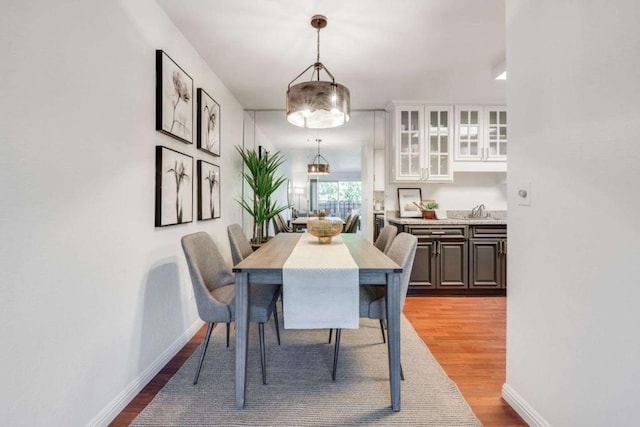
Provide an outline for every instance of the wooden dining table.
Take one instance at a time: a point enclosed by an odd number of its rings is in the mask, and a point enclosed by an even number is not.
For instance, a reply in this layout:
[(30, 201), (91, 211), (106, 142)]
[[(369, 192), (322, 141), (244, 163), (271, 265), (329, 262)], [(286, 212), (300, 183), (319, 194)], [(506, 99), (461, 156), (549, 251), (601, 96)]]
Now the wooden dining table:
[[(301, 237), (302, 233), (279, 233), (260, 248), (235, 266), (233, 270), (235, 274), (236, 334), (236, 408), (241, 409), (245, 406), (246, 392), (249, 315), (248, 307), (249, 301), (249, 282), (253, 286), (283, 284), (283, 266)], [(340, 234), (358, 268), (360, 285), (375, 285), (386, 286), (387, 302), (388, 345), (389, 359), (389, 373), (391, 396), (391, 406), (394, 411), (401, 411), (400, 349), (400, 324), (401, 310), (400, 279), (402, 268), (373, 245), (358, 234)]]

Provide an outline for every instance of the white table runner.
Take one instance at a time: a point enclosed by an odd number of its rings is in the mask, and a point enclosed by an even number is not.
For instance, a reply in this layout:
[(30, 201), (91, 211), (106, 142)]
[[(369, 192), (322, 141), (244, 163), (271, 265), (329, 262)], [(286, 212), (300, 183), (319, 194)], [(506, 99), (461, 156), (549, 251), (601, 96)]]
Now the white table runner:
[(331, 244), (319, 244), (316, 237), (304, 232), (283, 267), (283, 299), (284, 325), (286, 329), (323, 329), (338, 328), (357, 329), (359, 325), (359, 270), (348, 249), (340, 236), (334, 237)]

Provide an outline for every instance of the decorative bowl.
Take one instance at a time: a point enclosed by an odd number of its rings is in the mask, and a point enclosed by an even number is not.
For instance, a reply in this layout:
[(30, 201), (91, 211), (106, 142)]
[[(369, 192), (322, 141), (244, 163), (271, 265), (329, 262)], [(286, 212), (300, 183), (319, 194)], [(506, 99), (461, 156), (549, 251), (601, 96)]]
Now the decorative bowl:
[(318, 242), (321, 244), (327, 244), (331, 243), (333, 237), (338, 235), (342, 232), (343, 226), (342, 220), (338, 219), (328, 219), (310, 218), (307, 223), (307, 231), (312, 235), (318, 238)]

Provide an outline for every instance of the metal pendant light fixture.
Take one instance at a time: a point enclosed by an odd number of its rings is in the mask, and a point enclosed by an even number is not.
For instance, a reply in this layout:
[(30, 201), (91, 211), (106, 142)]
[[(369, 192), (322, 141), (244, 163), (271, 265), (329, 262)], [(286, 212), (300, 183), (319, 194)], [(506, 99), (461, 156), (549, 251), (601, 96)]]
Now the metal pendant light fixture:
[[(316, 62), (312, 64), (289, 83), (286, 96), (287, 100), (287, 120), (292, 124), (300, 127), (316, 129), (331, 128), (346, 124), (350, 118), (350, 93), (348, 88), (336, 82), (334, 77), (320, 61), (320, 29), (327, 26), (327, 18), (322, 15), (314, 15), (311, 20), (311, 26), (317, 29), (317, 55)], [(310, 81), (292, 84), (311, 69), (313, 69)], [(331, 79), (331, 81), (320, 81), (320, 73), (323, 69)]]
[(318, 145), (318, 150), (316, 155), (313, 159), (312, 162), (307, 165), (307, 170), (310, 175), (329, 175), (329, 166), (328, 162), (320, 153), (320, 145), (321, 139), (317, 138), (316, 141)]

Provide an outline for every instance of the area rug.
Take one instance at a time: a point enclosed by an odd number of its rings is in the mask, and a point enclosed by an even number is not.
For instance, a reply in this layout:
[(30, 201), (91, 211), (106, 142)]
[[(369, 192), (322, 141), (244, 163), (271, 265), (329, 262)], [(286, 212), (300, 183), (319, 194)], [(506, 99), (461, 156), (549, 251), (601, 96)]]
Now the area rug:
[(214, 329), (198, 384), (192, 384), (201, 349), (197, 350), (133, 422), (133, 426), (394, 426), (477, 426), (481, 425), (454, 383), (450, 380), (406, 318), (402, 315), (402, 362), (405, 379), (402, 383), (401, 412), (393, 412), (390, 406), (387, 349), (383, 343), (378, 321), (362, 319), (358, 330), (343, 330), (336, 382), (331, 379), (333, 344), (328, 344), (328, 330), (281, 330), (282, 345), (277, 345), (273, 321), (265, 329), (267, 352), (267, 385), (262, 384), (260, 364), (257, 325), (251, 324), (245, 409), (235, 409), (235, 363), (233, 338), (229, 348), (225, 347), (224, 327)]

